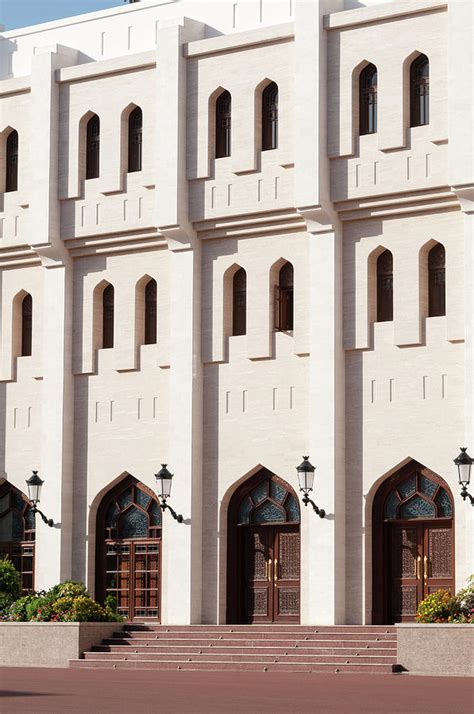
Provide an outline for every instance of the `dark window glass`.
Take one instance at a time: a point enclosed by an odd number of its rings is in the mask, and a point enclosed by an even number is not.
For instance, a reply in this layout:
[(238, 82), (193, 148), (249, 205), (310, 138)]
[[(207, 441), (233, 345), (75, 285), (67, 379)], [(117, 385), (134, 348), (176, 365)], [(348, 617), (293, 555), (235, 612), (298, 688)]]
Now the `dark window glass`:
[(99, 177), (100, 155), (100, 120), (98, 116), (94, 115), (89, 120), (87, 124), (86, 151), (86, 178), (91, 179)]
[(5, 188), (5, 192), (17, 191), (18, 187), (18, 133), (14, 130), (10, 132), (7, 138), (6, 145), (6, 165)]
[(0, 486), (0, 559), (9, 558), (20, 574), (23, 594), (27, 594), (33, 590), (34, 584), (35, 520), (34, 515), (31, 510), (31, 505), (26, 496), (5, 481)]
[(379, 257), (377, 261), (377, 322), (393, 321), (393, 258), (392, 254), (389, 250), (385, 250)]
[(231, 152), (231, 96), (228, 91), (224, 91), (218, 96), (216, 103), (216, 141), (215, 152), (216, 158), (229, 157)]
[(130, 114), (129, 119), (128, 148), (128, 172), (142, 171), (142, 111), (140, 107), (136, 107)]
[(428, 281), (429, 297), (429, 309), (428, 314), (430, 317), (435, 316), (443, 316), (446, 314), (445, 295), (445, 247), (441, 244), (436, 244), (430, 251), (428, 255), (428, 269), (429, 277)]
[(359, 121), (360, 125), (359, 129), (360, 135), (372, 134), (377, 132), (377, 68), (372, 64), (370, 64), (362, 70), (359, 80)]
[(28, 293), (22, 300), (21, 311), (21, 356), (31, 356), (32, 352), (32, 297)]
[(293, 283), (294, 277), (294, 273), (292, 264), (287, 262), (281, 268), (279, 274), (279, 284), (275, 286), (274, 299), (274, 315), (275, 329), (283, 331), (289, 331), (293, 330), (294, 298), (294, 288)]
[(232, 332), (233, 336), (246, 334), (246, 272), (242, 267), (233, 275), (233, 323)]
[(262, 96), (262, 151), (276, 149), (278, 146), (278, 86), (273, 82), (264, 89)]
[(429, 124), (429, 60), (425, 55), (421, 55), (412, 62), (410, 69), (410, 126), (414, 127)]
[(157, 340), (157, 282), (152, 278), (146, 285), (145, 290), (145, 344), (156, 344)]
[(108, 285), (104, 290), (102, 295), (103, 307), (102, 341), (102, 348), (112, 348), (114, 345), (114, 288), (112, 285)]

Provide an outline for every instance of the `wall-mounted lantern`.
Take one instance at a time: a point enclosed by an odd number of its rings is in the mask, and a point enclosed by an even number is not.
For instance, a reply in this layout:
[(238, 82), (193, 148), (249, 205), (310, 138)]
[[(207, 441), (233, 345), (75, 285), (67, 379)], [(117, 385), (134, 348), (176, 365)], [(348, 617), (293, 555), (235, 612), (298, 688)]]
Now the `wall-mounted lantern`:
[(458, 472), (459, 483), (461, 487), (461, 496), (465, 501), (468, 497), (474, 507), (474, 497), (468, 493), (467, 489), (470, 483), (471, 474), (471, 470), (474, 460), (467, 452), (467, 447), (461, 447), (461, 452), (454, 460), (455, 465), (457, 466)]
[(309, 461), (309, 456), (303, 456), (303, 461), (300, 465), (296, 467), (299, 483), (299, 490), (304, 494), (302, 500), (305, 506), (311, 504), (315, 513), (321, 518), (324, 518), (326, 514), (324, 509), (320, 509), (308, 495), (309, 492), (313, 490), (315, 468)]
[(34, 470), (30, 478), (26, 480), (28, 491), (28, 495), (29, 499), (32, 504), (32, 508), (31, 509), (34, 514), (38, 513), (41, 517), (44, 523), (53, 528), (54, 522), (52, 519), (48, 519), (37, 507), (37, 503), (40, 502), (41, 489), (44, 482), (39, 476), (38, 471)]
[(171, 488), (173, 476), (167, 468), (167, 464), (162, 464), (162, 468), (160, 470), (155, 476), (157, 483), (157, 491), (160, 501), (160, 505), (163, 512), (167, 509), (169, 510), (173, 518), (179, 523), (183, 523), (183, 516), (176, 513), (172, 507), (167, 503), (167, 499), (171, 496)]

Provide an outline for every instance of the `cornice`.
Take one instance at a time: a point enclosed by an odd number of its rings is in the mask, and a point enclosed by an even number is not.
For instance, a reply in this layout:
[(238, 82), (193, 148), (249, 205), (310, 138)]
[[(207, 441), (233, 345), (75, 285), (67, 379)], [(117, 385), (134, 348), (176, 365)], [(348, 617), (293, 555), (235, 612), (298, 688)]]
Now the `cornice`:
[(90, 235), (85, 237), (77, 238), (72, 237), (64, 240), (64, 243), (71, 257), (75, 258), (89, 256), (154, 250), (167, 248), (167, 243), (163, 235), (153, 228), (143, 231), (135, 231), (127, 233), (110, 233), (106, 235)]
[(339, 30), (361, 25), (384, 22), (423, 13), (445, 11), (448, 6), (447, 0), (401, 0), (398, 2), (392, 2), (385, 4), (365, 7), (344, 11), (334, 13), (324, 16), (324, 29), (329, 30)]
[(300, 214), (292, 206), (282, 210), (250, 213), (244, 215), (219, 217), (193, 223), (194, 228), (197, 232), (199, 239), (206, 240), (231, 238), (256, 237), (267, 235), (278, 235), (296, 232), (306, 232), (306, 225)]
[(0, 270), (8, 269), (37, 266), (41, 265), (41, 260), (38, 254), (27, 244), (8, 247), (0, 247)]
[(233, 34), (193, 41), (183, 46), (183, 55), (187, 58), (193, 58), (210, 55), (245, 49), (251, 47), (291, 40), (294, 38), (294, 23), (291, 22), (273, 26), (255, 29), (250, 29), (246, 31)]
[(381, 196), (367, 196), (335, 202), (334, 207), (341, 221), (350, 221), (371, 218), (404, 216), (402, 215), (441, 211), (460, 210), (460, 204), (458, 198), (448, 185), (425, 190), (402, 192), (394, 194), (385, 194)]

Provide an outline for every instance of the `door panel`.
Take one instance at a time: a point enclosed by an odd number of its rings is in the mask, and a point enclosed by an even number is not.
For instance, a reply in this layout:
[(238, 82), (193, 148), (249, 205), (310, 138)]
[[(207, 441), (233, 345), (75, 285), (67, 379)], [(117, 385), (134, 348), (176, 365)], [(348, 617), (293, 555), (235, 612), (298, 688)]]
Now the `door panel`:
[(117, 611), (129, 620), (150, 618), (159, 619), (160, 613), (160, 555), (161, 541), (138, 542), (132, 541), (108, 542), (106, 546), (106, 595), (113, 595), (117, 600)]
[(263, 622), (272, 620), (273, 600), (273, 590), (271, 576), (271, 567), (273, 556), (273, 529), (268, 527), (241, 529), (242, 541), (242, 571), (243, 581), (241, 585), (243, 591), (242, 614), (244, 622)]
[(285, 622), (298, 622), (300, 615), (300, 535), (297, 528), (289, 528), (284, 530), (275, 529), (275, 553), (277, 562), (274, 566), (274, 621)]
[(400, 622), (413, 620), (422, 591), (421, 570), (421, 561), (422, 555), (419, 540), (419, 528), (415, 526), (392, 525), (390, 536), (390, 610), (392, 622)]
[(453, 592), (453, 548), (452, 531), (451, 527), (430, 526), (426, 526), (424, 534), (424, 577), (425, 595), (442, 588)]

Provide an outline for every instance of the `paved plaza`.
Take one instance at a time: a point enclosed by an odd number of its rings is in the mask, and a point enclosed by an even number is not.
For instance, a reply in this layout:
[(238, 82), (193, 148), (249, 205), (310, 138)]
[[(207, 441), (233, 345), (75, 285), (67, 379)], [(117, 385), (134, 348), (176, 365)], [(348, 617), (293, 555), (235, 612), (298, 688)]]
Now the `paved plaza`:
[(327, 675), (323, 674), (195, 672), (79, 670), (36, 668), (2, 668), (0, 672), (0, 714), (49, 712), (47, 714), (150, 714), (215, 713), (250, 714), (271, 713), (368, 714), (471, 714), (474, 710), (474, 680), (466, 678), (443, 678), (402, 675)]

